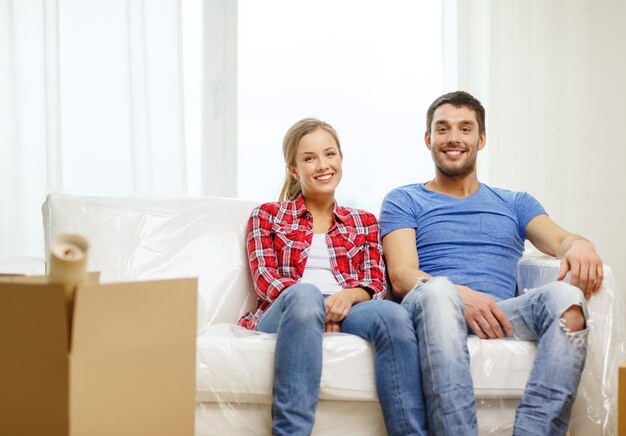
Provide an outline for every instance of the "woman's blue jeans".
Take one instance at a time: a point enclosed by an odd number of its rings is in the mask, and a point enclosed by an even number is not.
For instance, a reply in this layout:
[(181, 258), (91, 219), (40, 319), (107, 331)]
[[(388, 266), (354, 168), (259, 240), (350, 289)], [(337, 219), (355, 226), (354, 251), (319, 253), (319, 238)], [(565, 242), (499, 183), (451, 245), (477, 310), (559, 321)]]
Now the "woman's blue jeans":
[[(315, 285), (299, 283), (284, 290), (260, 320), (257, 329), (262, 332), (277, 333), (272, 413), (273, 419), (273, 435), (308, 435), (312, 431), (319, 394), (322, 364), (322, 341), (325, 317), (324, 297)], [(354, 305), (341, 325), (341, 332), (359, 336), (373, 343), (375, 354), (376, 387), (388, 435), (427, 435), (425, 410), (419, 368), (418, 346), (413, 325), (406, 311), (398, 304), (384, 300), (371, 300)]]
[[(572, 306), (580, 306), (587, 318), (586, 305), (581, 290), (563, 282), (553, 282), (517, 297), (501, 301), (497, 303), (512, 324), (514, 331), (514, 340), (537, 340), (537, 353), (525, 392), (517, 408), (513, 435), (564, 435), (567, 430), (570, 414), (586, 356), (587, 330), (570, 333), (561, 320), (562, 314)], [(420, 349), (420, 363), (430, 431), (436, 435), (477, 435), (477, 427), (473, 385), (470, 372), (467, 344), (468, 329), (464, 318), (463, 303), (454, 285), (446, 277), (437, 277), (410, 292), (402, 302), (414, 321)]]

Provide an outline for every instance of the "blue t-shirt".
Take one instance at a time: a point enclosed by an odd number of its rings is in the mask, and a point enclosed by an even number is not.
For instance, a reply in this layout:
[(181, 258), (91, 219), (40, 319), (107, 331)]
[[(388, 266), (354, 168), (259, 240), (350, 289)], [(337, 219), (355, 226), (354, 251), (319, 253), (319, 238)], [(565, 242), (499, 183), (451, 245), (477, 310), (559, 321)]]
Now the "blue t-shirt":
[(416, 229), (416, 240), (420, 269), (433, 276), (447, 276), (453, 283), (467, 286), (500, 299), (512, 298), (516, 293), (516, 265), (523, 251), (526, 237), (525, 230), (529, 222), (538, 215), (547, 213), (540, 203), (529, 194), (494, 188), (481, 184), (477, 192), (466, 198), (456, 198), (429, 190), (421, 183), (395, 188), (384, 199), (380, 214), (381, 238), (396, 229), (411, 228)]

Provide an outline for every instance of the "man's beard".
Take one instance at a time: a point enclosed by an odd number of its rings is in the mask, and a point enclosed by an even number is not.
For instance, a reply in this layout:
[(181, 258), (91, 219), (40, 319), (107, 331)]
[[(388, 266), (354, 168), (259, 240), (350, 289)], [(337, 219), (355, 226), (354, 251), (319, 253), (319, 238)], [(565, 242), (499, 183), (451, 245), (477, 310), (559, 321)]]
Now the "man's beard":
[(475, 170), (476, 166), (476, 162), (475, 158), (472, 162), (467, 162), (459, 168), (445, 168), (443, 164), (438, 161), (440, 160), (435, 160), (435, 164), (437, 168), (441, 173), (450, 178), (462, 178), (470, 174)]

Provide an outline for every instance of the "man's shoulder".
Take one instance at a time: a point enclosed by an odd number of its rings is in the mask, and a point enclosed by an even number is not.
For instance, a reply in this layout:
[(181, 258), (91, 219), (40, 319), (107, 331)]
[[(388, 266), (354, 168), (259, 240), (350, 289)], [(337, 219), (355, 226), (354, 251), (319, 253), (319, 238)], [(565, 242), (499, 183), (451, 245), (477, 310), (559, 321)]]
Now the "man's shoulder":
[(530, 195), (527, 192), (523, 191), (516, 191), (504, 188), (490, 186), (481, 182), (481, 185), (486, 192), (489, 192), (504, 200), (511, 202), (515, 201), (521, 197), (526, 197)]
[(415, 183), (398, 187), (389, 192), (385, 197), (381, 206), (380, 217), (381, 234), (383, 236), (392, 231), (401, 228), (410, 227), (414, 228), (422, 213), (423, 208), (428, 204), (426, 196), (427, 195), (422, 183)]
[(397, 187), (390, 192), (396, 191), (413, 192), (418, 192), (422, 191), (424, 183), (420, 182), (421, 183), (413, 183), (404, 185)]
[(481, 182), (481, 186), (486, 189), (490, 191), (502, 194), (506, 194), (508, 195), (518, 193), (518, 191), (513, 191), (509, 189), (498, 187), (492, 186)]
[(529, 220), (540, 214), (545, 214), (546, 212), (540, 202), (530, 194), (524, 191), (516, 191), (500, 188), (491, 187), (484, 185), (487, 198), (483, 200), (492, 205), (501, 205), (512, 211), (520, 220), (522, 226), (525, 227)]
[(407, 196), (414, 197), (423, 195), (424, 191), (423, 187), (424, 183), (412, 183), (414, 184), (409, 184), (397, 187), (391, 190), (386, 196), (386, 198), (404, 197)]

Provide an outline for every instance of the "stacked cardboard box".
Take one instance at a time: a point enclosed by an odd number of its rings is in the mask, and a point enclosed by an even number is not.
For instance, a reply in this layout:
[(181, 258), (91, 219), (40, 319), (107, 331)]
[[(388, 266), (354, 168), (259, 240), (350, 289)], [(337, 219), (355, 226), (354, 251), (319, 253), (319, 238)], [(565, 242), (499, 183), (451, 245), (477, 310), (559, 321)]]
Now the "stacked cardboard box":
[(618, 423), (618, 429), (617, 434), (621, 436), (626, 436), (626, 362), (624, 362), (620, 365), (618, 377), (619, 381), (619, 391), (617, 399), (618, 407), (617, 413)]
[[(194, 430), (196, 306), (197, 279), (180, 279), (110, 284), (86, 283), (77, 287), (73, 314), (67, 314), (63, 286), (47, 284), (44, 278), (0, 277), (0, 435), (192, 435)], [(71, 319), (71, 332), (68, 332), (68, 315)]]

